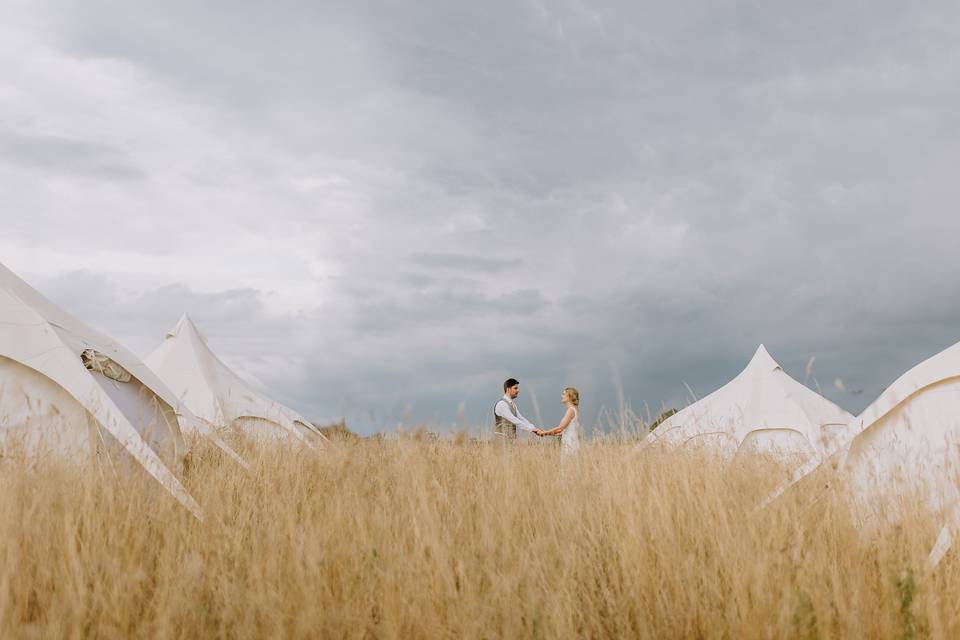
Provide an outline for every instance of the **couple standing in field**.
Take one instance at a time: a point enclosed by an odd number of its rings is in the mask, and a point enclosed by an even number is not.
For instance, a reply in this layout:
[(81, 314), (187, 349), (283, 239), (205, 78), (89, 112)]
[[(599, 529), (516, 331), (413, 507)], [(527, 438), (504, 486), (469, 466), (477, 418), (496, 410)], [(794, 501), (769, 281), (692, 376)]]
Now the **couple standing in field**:
[(567, 408), (564, 416), (558, 426), (548, 430), (536, 427), (520, 414), (515, 401), (520, 392), (519, 381), (511, 377), (503, 383), (504, 395), (497, 402), (494, 408), (494, 428), (495, 438), (507, 441), (516, 440), (518, 428), (529, 431), (540, 437), (549, 436), (560, 436), (561, 444), (561, 460), (567, 459), (575, 455), (579, 447), (579, 433), (580, 429), (579, 412), (579, 393), (574, 387), (567, 387), (562, 391), (561, 401)]

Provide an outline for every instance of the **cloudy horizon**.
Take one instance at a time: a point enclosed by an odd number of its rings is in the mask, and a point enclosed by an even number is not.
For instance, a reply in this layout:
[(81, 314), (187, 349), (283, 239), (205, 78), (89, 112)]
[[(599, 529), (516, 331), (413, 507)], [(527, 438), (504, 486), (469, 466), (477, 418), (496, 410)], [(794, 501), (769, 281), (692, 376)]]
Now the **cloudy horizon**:
[(558, 391), (567, 384), (581, 388), (588, 416), (618, 403), (617, 383), (638, 414), (653, 414), (714, 390), (739, 372), (762, 342), (789, 374), (856, 414), (907, 368), (960, 340), (960, 214), (960, 82), (960, 6), (950, 2), (760, 4), (495, 1), (478, 7), (443, 3), (187, 3), (146, 4), (10, 0), (0, 22), (0, 261), (67, 310), (145, 356), (187, 311), (224, 361), (312, 420), (341, 418), (364, 434), (405, 424), (485, 426), (503, 378), (515, 375), (525, 386), (520, 408), (531, 417), (533, 390), (546, 423), (559, 420)]

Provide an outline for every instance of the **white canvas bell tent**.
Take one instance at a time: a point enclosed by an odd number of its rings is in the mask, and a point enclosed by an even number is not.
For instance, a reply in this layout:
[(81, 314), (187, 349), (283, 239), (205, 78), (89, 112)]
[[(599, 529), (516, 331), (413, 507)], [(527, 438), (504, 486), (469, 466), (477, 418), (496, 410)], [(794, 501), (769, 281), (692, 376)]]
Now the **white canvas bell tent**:
[[(931, 509), (955, 513), (958, 496), (957, 482), (960, 472), (960, 342), (913, 367), (890, 386), (852, 422), (851, 427), (833, 447), (829, 455), (837, 455), (845, 486), (852, 492), (860, 519), (872, 519), (873, 507), (890, 506), (884, 499), (895, 495), (926, 495)], [(935, 565), (950, 546), (951, 530), (945, 526), (931, 555), (931, 563)], [(795, 472), (789, 482), (781, 486), (766, 500), (767, 504), (781, 494), (785, 489), (816, 469), (819, 465), (809, 464)]]
[(828, 437), (846, 426), (853, 419), (850, 414), (789, 376), (768, 353), (762, 344), (744, 370), (726, 385), (668, 418), (644, 439), (644, 446), (661, 443), (673, 446), (706, 445), (714, 447), (730, 457), (756, 452), (769, 453), (799, 463), (820, 457)]
[(255, 391), (215, 355), (200, 332), (187, 314), (183, 315), (156, 350), (144, 360), (167, 384), (193, 413), (217, 427), (236, 429), (255, 438), (293, 437), (307, 444), (314, 438), (323, 439), (316, 427), (293, 410)]
[(853, 429), (844, 441), (850, 444), (842, 450), (840, 467), (846, 476), (845, 483), (863, 500), (882, 492), (900, 492), (906, 489), (917, 489), (925, 493), (933, 509), (943, 509), (957, 500), (958, 495), (956, 483), (960, 469), (960, 347), (958, 343), (914, 367), (895, 381), (855, 420)]
[(179, 468), (186, 450), (174, 409), (151, 385), (155, 378), (135, 356), (107, 337), (91, 329), (49, 301), (4, 266), (0, 264), (0, 456), (36, 458), (45, 455), (106, 457), (114, 467), (128, 465), (142, 468), (198, 518), (201, 510), (171, 470)]

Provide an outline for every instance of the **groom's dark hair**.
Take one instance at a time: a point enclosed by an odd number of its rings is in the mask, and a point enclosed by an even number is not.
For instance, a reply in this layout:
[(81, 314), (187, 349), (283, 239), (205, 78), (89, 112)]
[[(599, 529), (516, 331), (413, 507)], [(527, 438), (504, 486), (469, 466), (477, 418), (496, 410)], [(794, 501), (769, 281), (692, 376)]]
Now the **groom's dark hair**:
[(503, 386), (503, 390), (505, 391), (510, 388), (519, 384), (519, 381), (513, 378), (509, 378), (504, 382)]

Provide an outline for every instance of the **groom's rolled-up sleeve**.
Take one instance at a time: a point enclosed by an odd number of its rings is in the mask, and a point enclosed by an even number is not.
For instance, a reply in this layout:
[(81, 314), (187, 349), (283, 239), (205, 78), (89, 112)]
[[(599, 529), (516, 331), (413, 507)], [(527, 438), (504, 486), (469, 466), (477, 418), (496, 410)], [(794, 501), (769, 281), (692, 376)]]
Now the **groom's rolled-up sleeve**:
[(499, 401), (495, 408), (496, 415), (510, 422), (519, 428), (532, 432), (536, 428), (527, 420), (521, 415), (514, 416), (509, 409), (508, 404), (504, 401)]

